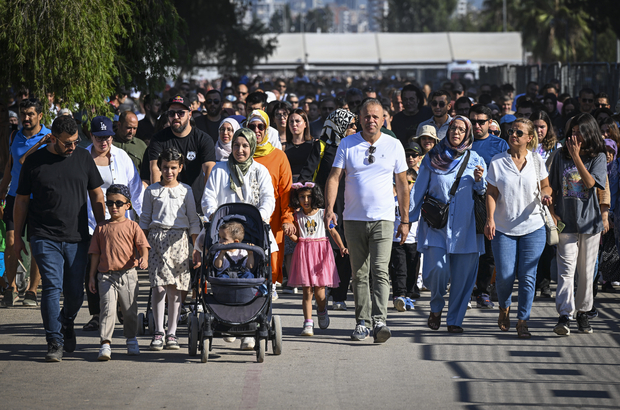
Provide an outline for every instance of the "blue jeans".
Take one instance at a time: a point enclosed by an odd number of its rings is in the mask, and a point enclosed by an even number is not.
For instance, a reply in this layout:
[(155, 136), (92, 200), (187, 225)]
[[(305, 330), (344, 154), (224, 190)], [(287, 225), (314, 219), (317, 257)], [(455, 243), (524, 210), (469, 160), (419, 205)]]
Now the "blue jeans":
[[(59, 242), (36, 236), (29, 239), (33, 255), (39, 266), (42, 284), (41, 305), (41, 313), (48, 343), (55, 342), (63, 345), (63, 336), (61, 332), (62, 325), (72, 323), (77, 315), (82, 305), (84, 297), (83, 279), (88, 257), (88, 242), (73, 243)], [(61, 291), (64, 295), (64, 303), (62, 311), (60, 307), (60, 299)]]
[(438, 247), (429, 247), (424, 250), (423, 275), (424, 284), (431, 292), (431, 299), (430, 304), (431, 312), (438, 313), (442, 311), (445, 305), (444, 297), (447, 292), (447, 286), (450, 281), (450, 291), (448, 313), (446, 319), (446, 325), (461, 326), (466, 313), (476, 279), (479, 261), (479, 253), (457, 254), (448, 254), (445, 249)]
[(493, 252), (495, 256), (497, 270), (496, 275), (496, 286), (500, 308), (508, 308), (511, 304), (511, 297), (515, 278), (518, 278), (518, 308), (517, 319), (522, 320), (529, 320), (531, 308), (534, 299), (537, 269), (539, 260), (545, 247), (546, 237), (545, 226), (533, 232), (522, 236), (514, 236), (506, 235), (498, 231), (492, 242)]

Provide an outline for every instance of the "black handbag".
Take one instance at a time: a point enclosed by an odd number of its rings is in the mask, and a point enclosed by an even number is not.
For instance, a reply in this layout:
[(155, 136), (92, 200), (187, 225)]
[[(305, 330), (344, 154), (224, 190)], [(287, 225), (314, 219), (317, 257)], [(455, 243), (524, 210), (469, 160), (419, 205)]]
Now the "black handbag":
[[(441, 229), (445, 227), (447, 223), (449, 210), (449, 203), (444, 203), (432, 197), (427, 194), (421, 207), (421, 215), (430, 227), (436, 229)], [(454, 182), (449, 193), (450, 197), (454, 196), (458, 187), (461, 178), (467, 166), (470, 155), (469, 149), (460, 167)]]

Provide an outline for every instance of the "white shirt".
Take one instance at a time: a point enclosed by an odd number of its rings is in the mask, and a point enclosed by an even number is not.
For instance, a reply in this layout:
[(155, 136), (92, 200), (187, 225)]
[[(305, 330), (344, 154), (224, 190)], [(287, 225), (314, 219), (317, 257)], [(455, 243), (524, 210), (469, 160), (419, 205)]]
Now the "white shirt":
[(242, 202), (251, 204), (257, 207), (264, 221), (268, 223), (275, 208), (275, 201), (274, 190), (271, 177), (266, 167), (254, 160), (248, 171), (244, 177), (244, 183), (241, 189), (244, 199), (242, 200), (230, 187), (230, 177), (227, 162), (216, 163), (211, 172), (205, 187), (202, 198), (201, 205), (205, 217), (209, 218), (217, 209), (220, 206), (227, 203), (237, 203)]
[(272, 127), (268, 127), (267, 129), (267, 133), (268, 141), (273, 146), (278, 149), (282, 150), (282, 145), (280, 139), (279, 133), (276, 129)]
[(394, 221), (395, 217), (393, 209), (393, 183), (394, 175), (406, 171), (407, 167), (404, 149), (399, 140), (382, 133), (374, 145), (376, 149), (373, 155), (375, 160), (373, 164), (369, 164), (370, 143), (365, 140), (359, 132), (341, 140), (332, 167), (344, 169), (346, 173), (344, 220), (367, 221)]
[(149, 186), (145, 191), (143, 205), (142, 214), (140, 217), (140, 228), (146, 230), (154, 228), (175, 229), (184, 229), (188, 230), (190, 235), (194, 234), (198, 235), (201, 229), (201, 224), (196, 209), (194, 197), (190, 186), (182, 183), (173, 188), (168, 188), (163, 186), (158, 182)]
[(496, 203), (496, 209), (494, 215), (496, 230), (507, 235), (516, 236), (522, 236), (533, 232), (542, 227), (544, 222), (538, 197), (538, 183), (536, 179), (536, 173), (535, 164), (539, 167), (540, 180), (547, 178), (548, 174), (544, 161), (537, 153), (533, 153), (528, 150), (526, 157), (526, 163), (520, 173), (508, 152), (503, 152), (494, 156), (490, 163), (486, 182), (498, 188), (499, 194)]
[[(126, 152), (117, 147), (112, 145), (110, 149), (110, 162), (109, 167), (113, 184), (122, 184), (129, 187), (131, 196), (132, 209), (126, 213), (126, 217), (135, 221), (134, 212), (138, 217), (141, 215), (144, 189), (140, 176), (133, 162)], [(89, 222), (89, 230), (92, 235), (97, 224), (95, 220), (90, 201), (88, 197), (87, 205)], [(85, 149), (91, 153), (93, 148), (92, 144)], [(102, 188), (105, 202), (106, 189), (108, 185)], [(110, 217), (106, 206), (106, 218)]]

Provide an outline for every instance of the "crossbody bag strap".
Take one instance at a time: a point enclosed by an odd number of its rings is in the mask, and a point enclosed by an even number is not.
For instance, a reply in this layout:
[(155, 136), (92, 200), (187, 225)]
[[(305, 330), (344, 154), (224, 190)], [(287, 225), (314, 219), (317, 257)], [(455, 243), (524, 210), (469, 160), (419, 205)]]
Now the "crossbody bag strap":
[(540, 180), (540, 162), (538, 156), (532, 151), (532, 156), (534, 159), (534, 164), (535, 168), (538, 191), (536, 198), (538, 199), (538, 203), (541, 210), (542, 217), (545, 224), (549, 226), (553, 225), (553, 223), (548, 212), (542, 202), (542, 192)]
[(460, 167), (455, 180), (450, 191), (450, 196), (454, 196), (458, 187), (461, 178), (468, 164), (468, 163), (470, 156), (470, 150), (468, 150), (466, 155)]

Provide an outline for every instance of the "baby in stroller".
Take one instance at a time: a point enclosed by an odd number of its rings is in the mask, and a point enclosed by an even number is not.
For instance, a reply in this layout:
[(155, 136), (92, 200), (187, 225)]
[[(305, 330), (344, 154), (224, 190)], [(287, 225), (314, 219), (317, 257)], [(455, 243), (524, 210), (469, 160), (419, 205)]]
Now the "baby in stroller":
[[(243, 249), (229, 249), (224, 251), (220, 251), (216, 253), (213, 265), (216, 271), (216, 277), (225, 278), (240, 278), (242, 279), (255, 278), (251, 271), (254, 266), (254, 259), (253, 252), (249, 252)], [(242, 242), (245, 234), (244, 226), (240, 223), (235, 221), (230, 221), (221, 225), (218, 232), (219, 244), (229, 244)]]

